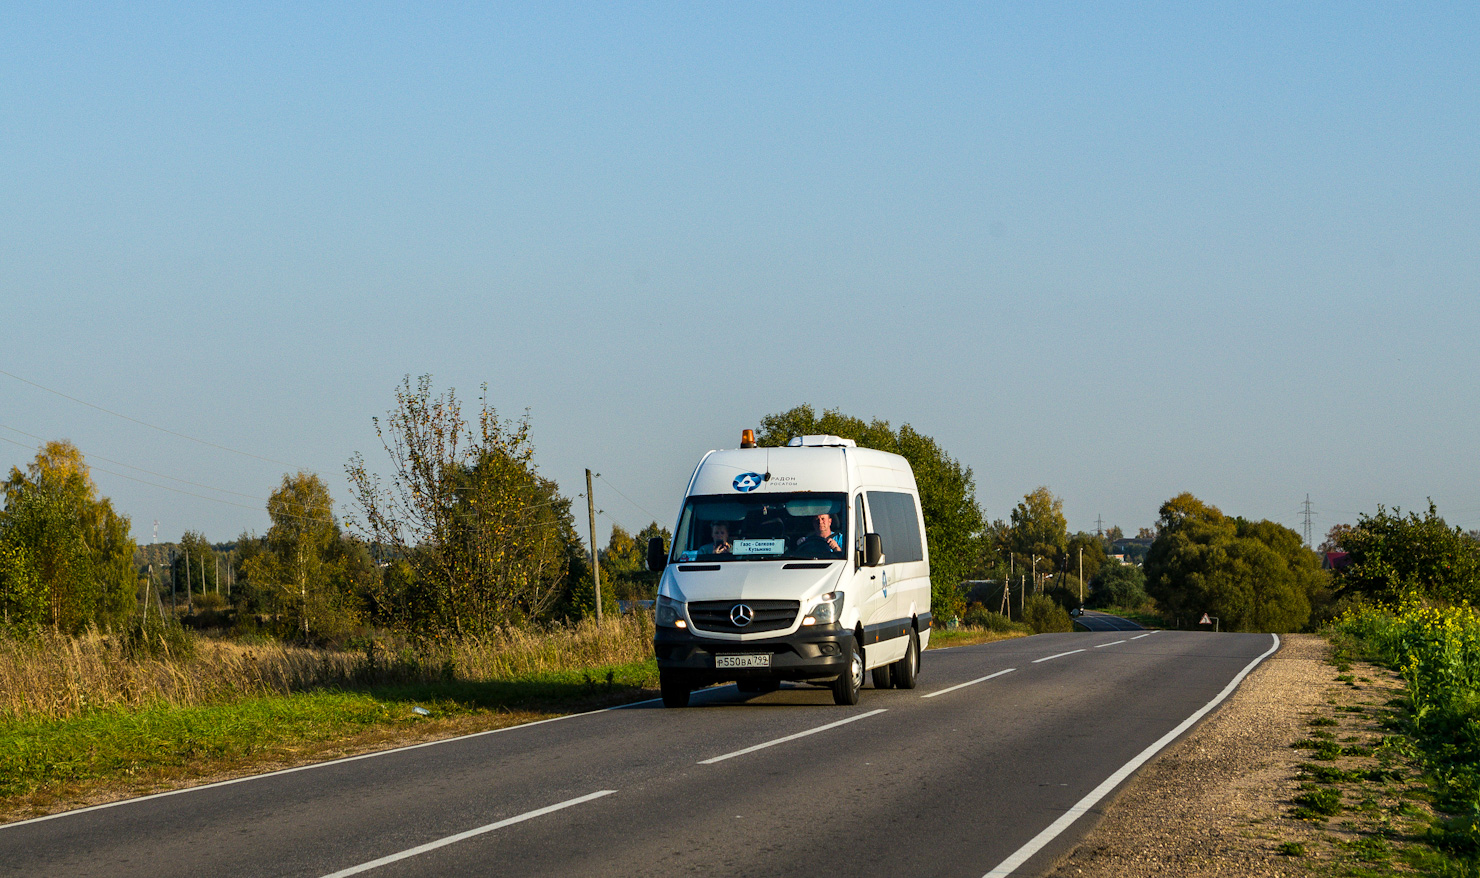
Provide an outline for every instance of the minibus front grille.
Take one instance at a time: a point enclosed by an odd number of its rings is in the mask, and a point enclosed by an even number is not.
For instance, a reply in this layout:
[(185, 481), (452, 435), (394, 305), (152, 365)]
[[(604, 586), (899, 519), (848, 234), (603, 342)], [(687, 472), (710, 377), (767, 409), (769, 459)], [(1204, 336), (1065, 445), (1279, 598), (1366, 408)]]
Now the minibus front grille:
[[(725, 601), (701, 601), (688, 603), (689, 614), (696, 629), (722, 633), (744, 633), (777, 631), (789, 629), (796, 620), (801, 602), (793, 600), (729, 600)], [(751, 618), (750, 624), (736, 625), (732, 618), (737, 615), (735, 608), (742, 605), (750, 610)]]

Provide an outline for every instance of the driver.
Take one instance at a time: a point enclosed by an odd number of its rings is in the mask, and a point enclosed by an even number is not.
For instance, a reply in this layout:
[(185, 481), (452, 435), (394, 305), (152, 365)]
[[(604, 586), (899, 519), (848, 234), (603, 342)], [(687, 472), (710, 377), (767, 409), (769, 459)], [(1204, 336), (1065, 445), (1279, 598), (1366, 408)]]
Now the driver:
[(795, 549), (799, 551), (812, 551), (822, 553), (836, 553), (841, 554), (844, 537), (832, 530), (832, 516), (826, 512), (812, 517), (812, 531), (800, 538)]
[(732, 552), (732, 547), (730, 533), (730, 524), (725, 521), (717, 521), (711, 524), (711, 542), (699, 548), (699, 554), (728, 554)]

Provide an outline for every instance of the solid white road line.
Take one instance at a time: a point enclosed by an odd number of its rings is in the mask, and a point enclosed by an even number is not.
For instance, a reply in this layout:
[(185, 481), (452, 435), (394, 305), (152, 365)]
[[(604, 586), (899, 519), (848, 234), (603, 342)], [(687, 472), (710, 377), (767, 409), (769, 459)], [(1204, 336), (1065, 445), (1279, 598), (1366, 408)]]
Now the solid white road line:
[(1082, 648), (1080, 649), (1074, 650), (1033, 660), (1032, 663), (1038, 663), (1086, 651), (1086, 650)]
[(1127, 642), (1126, 640), (1119, 640), (1117, 641), (1109, 642), (1107, 643), (1097, 644), (1094, 648), (1101, 648), (1112, 645), (1115, 645)]
[(604, 790), (542, 808), (457, 834), (330, 874), (324, 878), (340, 878), (361, 873), (489, 832), (612, 794), (616, 790)]
[(995, 678), (1014, 671), (1014, 668), (1009, 668), (964, 683), (955, 685), (947, 688), (923, 695), (922, 698), (931, 698)]
[(773, 740), (720, 756), (701, 761), (697, 764), (703, 765), (712, 764), (800, 738), (808, 736), (866, 718), (885, 712), (887, 709), (877, 709), (862, 714)]
[(984, 878), (1002, 878), (1009, 875), (1091, 809), (1130, 775), (1227, 698), (1254, 668), (1279, 648), (1280, 640), (1277, 635), (1272, 635), (1273, 645), (1239, 672), (1218, 695), (1115, 772), (1045, 829), (984, 876)]
[(1158, 632), (1154, 630), (1132, 638), (1129, 638), (1132, 640), (1139, 639), (1150, 636)]

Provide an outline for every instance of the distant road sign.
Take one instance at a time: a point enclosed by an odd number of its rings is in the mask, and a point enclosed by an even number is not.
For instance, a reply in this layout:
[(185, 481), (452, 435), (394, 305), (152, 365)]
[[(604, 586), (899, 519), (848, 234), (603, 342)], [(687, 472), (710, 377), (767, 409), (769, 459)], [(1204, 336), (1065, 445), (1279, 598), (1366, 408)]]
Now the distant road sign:
[(1210, 617), (1206, 612), (1202, 617), (1199, 623), (1203, 625), (1212, 624)]

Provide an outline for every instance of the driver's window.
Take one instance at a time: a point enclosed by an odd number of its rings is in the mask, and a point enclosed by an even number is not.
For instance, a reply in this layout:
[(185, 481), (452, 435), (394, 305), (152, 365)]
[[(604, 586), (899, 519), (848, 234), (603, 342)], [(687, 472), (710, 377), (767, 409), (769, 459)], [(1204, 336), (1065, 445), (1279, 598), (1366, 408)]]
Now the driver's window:
[(855, 496), (854, 505), (854, 542), (855, 550), (854, 555), (855, 565), (857, 565), (864, 549), (864, 534), (868, 532), (864, 511), (864, 499), (862, 493)]

